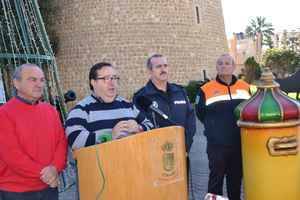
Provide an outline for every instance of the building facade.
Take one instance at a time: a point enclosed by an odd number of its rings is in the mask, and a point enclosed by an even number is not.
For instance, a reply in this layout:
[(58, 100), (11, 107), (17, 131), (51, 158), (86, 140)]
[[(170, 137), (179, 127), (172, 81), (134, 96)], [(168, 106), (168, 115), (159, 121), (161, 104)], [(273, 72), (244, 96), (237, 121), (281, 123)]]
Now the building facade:
[(246, 60), (250, 57), (254, 57), (256, 61), (256, 62), (260, 63), (262, 55), (262, 48), (261, 44), (258, 43), (258, 40), (255, 40), (251, 38), (247, 38), (243, 32), (239, 33), (233, 33), (233, 37), (228, 40), (229, 51), (230, 55), (234, 58), (236, 64), (237, 70), (234, 72), (238, 74), (241, 73), (244, 68), (245, 68), (244, 64)]
[(148, 56), (154, 53), (159, 53), (167, 56), (170, 68), (170, 80), (179, 84), (186, 84), (191, 80), (203, 80), (203, 70), (206, 70), (209, 77), (215, 77), (215, 61), (219, 55), (228, 51), (222, 9), (221, 0), (122, 0), (73, 0), (54, 0), (57, 10), (52, 18), (56, 34), (59, 40), (56, 56), (59, 68), (61, 82), (64, 90), (73, 89), (77, 94), (79, 100), (89, 93), (88, 78), (88, 72), (91, 66), (97, 62), (105, 61), (115, 64), (120, 74), (120, 94), (130, 98), (135, 91), (145, 84), (148, 78), (145, 62)]
[(285, 30), (275, 33), (274, 38), (273, 36), (274, 46), (276, 48), (290, 49), (292, 50), (300, 53), (300, 28), (295, 29), (297, 30), (290, 30), (292, 31)]

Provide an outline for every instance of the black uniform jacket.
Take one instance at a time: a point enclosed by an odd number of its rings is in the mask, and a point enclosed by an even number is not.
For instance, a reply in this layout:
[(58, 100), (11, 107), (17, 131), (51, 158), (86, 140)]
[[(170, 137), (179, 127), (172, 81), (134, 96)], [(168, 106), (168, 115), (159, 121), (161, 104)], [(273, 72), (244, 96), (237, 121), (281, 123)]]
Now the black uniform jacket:
[(240, 130), (237, 124), (237, 120), (234, 114), (234, 110), (241, 102), (250, 97), (249, 86), (245, 81), (239, 80), (234, 76), (233, 77), (232, 82), (228, 85), (221, 80), (217, 76), (216, 80), (210, 81), (201, 87), (198, 94), (196, 98), (196, 113), (199, 120), (203, 123), (205, 128), (204, 133), (207, 138), (208, 143), (226, 146), (240, 146)]
[[(185, 128), (186, 151), (189, 152), (191, 146), (193, 141), (193, 137), (195, 133), (196, 129), (195, 118), (194, 110), (188, 99), (187, 95), (183, 87), (172, 83), (167, 83), (167, 91), (165, 92), (157, 89), (150, 79), (146, 85), (134, 94), (133, 101), (137, 108), (146, 113), (147, 118), (151, 120), (155, 127), (164, 127), (172, 125), (177, 125), (181, 126)], [(169, 117), (172, 122), (167, 121), (157, 114), (153, 112), (149, 109), (144, 109), (139, 105), (137, 103), (137, 98), (141, 96), (145, 96), (153, 102), (155, 107), (159, 109)]]

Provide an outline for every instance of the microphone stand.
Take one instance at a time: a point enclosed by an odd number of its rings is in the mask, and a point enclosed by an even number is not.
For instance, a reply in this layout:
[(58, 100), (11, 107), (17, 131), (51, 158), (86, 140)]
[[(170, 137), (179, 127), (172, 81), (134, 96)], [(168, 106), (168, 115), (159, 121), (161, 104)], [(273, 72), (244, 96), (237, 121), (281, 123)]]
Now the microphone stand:
[(157, 124), (155, 115), (154, 111), (151, 111), (153, 122), (155, 128), (159, 128)]

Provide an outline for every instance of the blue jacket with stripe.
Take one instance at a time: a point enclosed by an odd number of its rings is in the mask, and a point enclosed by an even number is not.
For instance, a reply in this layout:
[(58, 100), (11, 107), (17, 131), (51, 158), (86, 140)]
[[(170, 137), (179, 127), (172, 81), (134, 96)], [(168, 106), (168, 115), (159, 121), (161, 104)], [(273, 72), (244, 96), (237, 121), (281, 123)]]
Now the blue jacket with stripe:
[(240, 129), (237, 125), (237, 120), (234, 115), (234, 110), (238, 104), (239, 104), (244, 100), (250, 98), (249, 86), (245, 81), (239, 80), (233, 75), (232, 82), (228, 85), (225, 83), (218, 77), (214, 80), (207, 83), (200, 88), (198, 94), (196, 98), (196, 114), (199, 120), (203, 123), (205, 128), (204, 133), (207, 138), (207, 143), (228, 146), (233, 146), (240, 145)]

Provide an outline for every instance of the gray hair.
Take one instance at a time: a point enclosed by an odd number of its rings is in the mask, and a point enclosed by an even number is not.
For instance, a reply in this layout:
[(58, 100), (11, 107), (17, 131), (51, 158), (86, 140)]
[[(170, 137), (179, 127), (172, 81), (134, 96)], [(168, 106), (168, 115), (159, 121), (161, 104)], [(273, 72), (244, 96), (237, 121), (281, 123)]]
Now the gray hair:
[(24, 64), (23, 64), (16, 68), (13, 74), (13, 79), (16, 80), (20, 80), (21, 78), (21, 74), (23, 69), (25, 68), (34, 67), (39, 67), (35, 64), (28, 63)]
[(163, 55), (159, 54), (154, 54), (148, 58), (146, 64), (147, 68), (150, 70), (151, 70), (153, 66), (152, 65), (152, 61), (151, 63), (152, 58), (156, 58), (165, 57)]
[(231, 59), (232, 63), (232, 65), (235, 65), (235, 62), (233, 57), (228, 53), (225, 53), (220, 56), (219, 57), (217, 60), (218, 63), (219, 59), (223, 58), (224, 57), (229, 57)]

